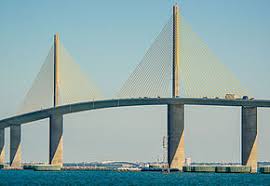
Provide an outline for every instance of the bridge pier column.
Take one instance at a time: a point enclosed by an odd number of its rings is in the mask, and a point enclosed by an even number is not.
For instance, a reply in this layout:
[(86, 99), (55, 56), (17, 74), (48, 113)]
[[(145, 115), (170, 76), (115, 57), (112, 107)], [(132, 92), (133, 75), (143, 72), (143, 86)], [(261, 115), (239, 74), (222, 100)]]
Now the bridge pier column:
[(63, 116), (64, 115), (55, 113), (50, 116), (50, 125), (49, 148), (49, 164), (54, 165), (58, 165), (63, 166)]
[(241, 160), (242, 165), (250, 166), (252, 172), (256, 172), (257, 170), (257, 107), (242, 107), (242, 124), (241, 129), (242, 133), (241, 144)]
[(5, 130), (6, 129), (2, 128), (0, 130), (0, 164), (4, 164), (5, 158), (5, 153), (4, 149), (5, 143)]
[(168, 121), (167, 125), (168, 145), (168, 163), (170, 168), (176, 168), (182, 171), (185, 158), (184, 147), (184, 105), (182, 104), (169, 104), (168, 107)]
[(15, 125), (10, 127), (10, 166), (13, 167), (21, 167), (21, 125)]

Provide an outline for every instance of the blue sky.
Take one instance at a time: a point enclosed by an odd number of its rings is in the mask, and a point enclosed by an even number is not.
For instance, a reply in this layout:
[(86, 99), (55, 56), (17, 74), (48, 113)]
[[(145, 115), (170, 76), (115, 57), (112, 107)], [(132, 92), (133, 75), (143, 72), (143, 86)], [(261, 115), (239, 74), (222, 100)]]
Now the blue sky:
[[(56, 1), (30, 1), (2, 1), (0, 9), (1, 39), (0, 53), (4, 66), (2, 74), (9, 76), (13, 73), (15, 79), (8, 77), (10, 82), (15, 82), (18, 76), (26, 79), (21, 89), (25, 92), (34, 78), (45, 58), (52, 43), (53, 34), (59, 31), (61, 40), (74, 58), (97, 83), (104, 91), (111, 95), (118, 89), (141, 59), (145, 52), (168, 19), (171, 13), (171, 6), (175, 1), (96, 1)], [(270, 93), (266, 79), (267, 70), (270, 66), (268, 62), (270, 37), (268, 35), (270, 28), (269, 13), (268, 9), (270, 2), (266, 0), (255, 1), (249, 0), (241, 0), (237, 1), (229, 0), (224, 0), (215, 1), (211, 0), (199, 1), (192, 0), (186, 1), (181, 2), (181, 13), (195, 31), (208, 45), (211, 50), (228, 66), (234, 71), (242, 82), (249, 87), (254, 87), (255, 96), (267, 97), (263, 92)], [(109, 78), (113, 76), (115, 81), (108, 87), (104, 73)], [(13, 69), (11, 73), (5, 74), (12, 63)]]
[[(54, 32), (59, 32), (61, 41), (84, 71), (97, 83), (106, 94), (111, 95), (120, 88), (122, 84), (139, 62), (148, 48), (169, 18), (171, 14), (171, 7), (177, 1), (181, 7), (181, 13), (197, 34), (207, 43), (209, 47), (232, 71), (236, 73), (241, 82), (253, 91), (256, 97), (270, 98), (270, 86), (268, 69), (270, 69), (270, 34), (270, 1), (266, 0), (206, 0), (202, 1), (196, 0), (183, 0), (179, 1), (165, 0), (143, 0), (133, 1), (129, 0), (103, 1), (94, 0), (62, 1), (55, 1), (51, 0), (43, 1), (28, 0), (24, 1), (16, 0), (11, 1), (4, 0), (0, 2), (0, 53), (1, 58), (0, 79), (1, 90), (0, 95), (0, 116), (6, 116), (15, 112), (39, 70), (52, 44)], [(142, 123), (140, 130), (156, 131), (152, 139), (159, 139), (164, 127), (165, 116), (159, 120), (151, 120), (150, 116), (155, 117), (155, 113), (149, 107), (147, 111), (135, 111), (147, 121), (158, 122), (159, 127), (155, 129), (151, 128), (144, 129)], [(110, 111), (111, 122), (119, 122), (116, 111)], [(99, 113), (82, 116), (85, 122), (89, 122), (89, 115), (98, 118)], [(265, 118), (270, 114), (265, 110), (262, 117), (265, 128), (268, 122)], [(123, 123), (127, 122), (133, 113), (132, 109), (125, 117)], [(67, 160), (71, 160), (72, 144), (66, 148), (70, 153)], [(188, 149), (188, 154), (196, 153), (196, 142), (194, 149)], [(156, 148), (148, 159), (153, 159), (154, 154), (161, 150)], [(107, 121), (103, 121), (99, 129), (103, 130)], [(150, 142), (142, 148), (144, 150), (152, 146)], [(122, 133), (127, 133), (131, 129), (127, 127)], [(132, 155), (127, 153), (127, 158), (134, 159)], [(266, 157), (270, 152), (266, 151), (262, 157)], [(24, 159), (32, 159), (31, 153)], [(188, 121), (195, 127), (195, 121)], [(81, 124), (78, 128), (83, 128), (87, 125)], [(26, 139), (27, 143), (31, 144), (31, 139)], [(48, 157), (36, 153), (44, 159)], [(135, 120), (134, 124), (144, 122)], [(46, 145), (47, 138), (42, 142)], [(236, 114), (234, 120), (240, 117)], [(162, 107), (160, 113), (165, 112)], [(267, 146), (266, 141), (262, 146)], [(232, 160), (237, 159), (237, 154)], [(212, 125), (217, 121), (211, 121)], [(146, 112), (150, 113), (146, 117)], [(233, 148), (238, 148), (239, 144)], [(147, 135), (143, 138), (148, 139)], [(115, 154), (112, 158), (119, 155)]]

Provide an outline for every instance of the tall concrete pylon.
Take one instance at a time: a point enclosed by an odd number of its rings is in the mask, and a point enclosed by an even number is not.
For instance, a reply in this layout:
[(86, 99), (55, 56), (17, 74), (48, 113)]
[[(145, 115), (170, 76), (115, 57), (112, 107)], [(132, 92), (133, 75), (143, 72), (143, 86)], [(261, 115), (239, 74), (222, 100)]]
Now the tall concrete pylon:
[(22, 167), (21, 166), (21, 132), (21, 125), (10, 126), (10, 166), (16, 168)]
[(59, 50), (60, 50), (59, 43), (59, 35), (57, 32), (54, 36), (54, 94), (53, 92), (54, 100), (54, 106), (55, 108), (58, 104), (59, 106), (59, 81), (60, 83), (59, 66), (60, 59)]
[(242, 165), (249, 166), (251, 167), (251, 172), (257, 172), (257, 122), (257, 107), (242, 107), (242, 117), (241, 134), (242, 132), (241, 139), (241, 161)]
[[(168, 164), (170, 168), (174, 168), (182, 170), (185, 158), (184, 149), (184, 104), (169, 104), (167, 113), (168, 117), (167, 124), (168, 148), (168, 154), (167, 156), (168, 160)], [(178, 97), (180, 94), (179, 85), (179, 81), (180, 51), (179, 30), (179, 24), (180, 20), (179, 15), (179, 8), (176, 4), (173, 7), (173, 59), (172, 64), (173, 62), (172, 77), (172, 97)]]
[(176, 97), (180, 95), (179, 88), (179, 73), (180, 59), (180, 55), (179, 50), (180, 52), (179, 30), (180, 32), (179, 25), (180, 20), (179, 15), (179, 7), (176, 5), (174, 5), (173, 8), (173, 59), (172, 64), (173, 62), (172, 69), (172, 77), (173, 75), (172, 84), (172, 97)]
[[(50, 124), (49, 145), (49, 163), (53, 165), (56, 165), (63, 166), (63, 115), (55, 112), (50, 116)], [(60, 50), (59, 43), (59, 37), (58, 33), (54, 35), (54, 95), (53, 93), (54, 99), (54, 107), (58, 106), (59, 104), (59, 81), (60, 83), (59, 66), (60, 59), (59, 50)]]
[(5, 130), (6, 129), (2, 128), (0, 130), (0, 165), (3, 164), (4, 164), (5, 158), (5, 148), (4, 150), (5, 146)]

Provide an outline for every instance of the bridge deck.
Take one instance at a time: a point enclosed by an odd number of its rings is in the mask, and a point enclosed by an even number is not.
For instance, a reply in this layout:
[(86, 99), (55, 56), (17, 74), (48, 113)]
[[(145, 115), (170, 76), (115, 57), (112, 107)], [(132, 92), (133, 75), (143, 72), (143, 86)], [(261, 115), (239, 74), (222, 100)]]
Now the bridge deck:
[(218, 99), (196, 98), (138, 98), (134, 99), (119, 99), (105, 100), (84, 102), (66, 105), (61, 106), (54, 108), (45, 109), (24, 114), (0, 120), (0, 128), (4, 128), (9, 127), (12, 125), (18, 125), (27, 123), (43, 119), (50, 117), (51, 114), (55, 112), (62, 114), (66, 114), (91, 110), (106, 108), (117, 107), (132, 106), (155, 105), (179, 104), (192, 105), (201, 105), (224, 106), (235, 106), (258, 107), (270, 107), (270, 100), (241, 100), (243, 99), (235, 100)]

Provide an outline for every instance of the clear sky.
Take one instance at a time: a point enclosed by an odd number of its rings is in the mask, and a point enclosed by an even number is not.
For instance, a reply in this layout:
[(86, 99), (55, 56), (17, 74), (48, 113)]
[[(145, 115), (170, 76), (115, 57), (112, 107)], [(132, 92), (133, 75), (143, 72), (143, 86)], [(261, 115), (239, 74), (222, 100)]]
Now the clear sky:
[[(178, 1), (168, 0), (140, 0), (90, 1), (84, 0), (68, 1), (2, 0), (0, 4), (0, 59), (1, 63), (0, 74), (0, 116), (5, 117), (15, 112), (25, 95), (41, 66), (52, 44), (54, 32), (59, 32), (61, 40), (76, 61), (82, 68), (98, 85), (109, 96), (117, 91), (135, 67), (170, 16), (173, 3)], [(193, 29), (208, 45), (211, 50), (234, 72), (241, 81), (245, 85), (259, 98), (270, 98), (269, 68), (270, 51), (270, 0), (206, 0), (202, 1), (194, 0), (180, 0), (181, 13)], [(147, 107), (142, 109), (138, 108), (107, 110), (71, 115), (66, 117), (64, 154), (65, 161), (106, 160), (110, 159), (121, 160), (155, 160), (162, 155), (161, 143), (162, 137), (165, 133), (166, 121), (166, 107)], [(196, 161), (240, 161), (240, 108), (234, 108), (186, 107), (186, 154)], [(45, 121), (40, 125), (30, 125), (23, 128), (23, 158), (27, 161), (45, 161), (48, 157), (48, 126)], [(270, 129), (270, 109), (259, 110), (259, 156), (261, 161), (270, 160), (270, 137), (266, 137)]]

